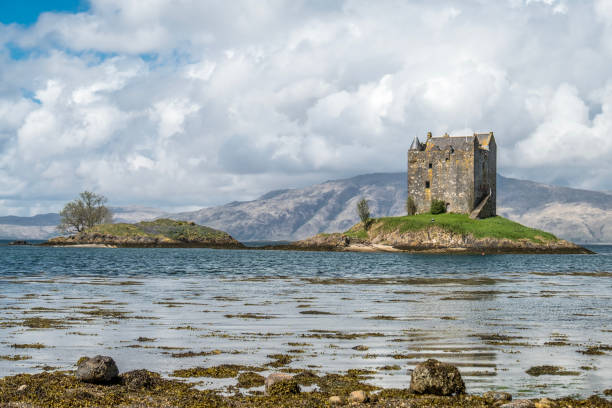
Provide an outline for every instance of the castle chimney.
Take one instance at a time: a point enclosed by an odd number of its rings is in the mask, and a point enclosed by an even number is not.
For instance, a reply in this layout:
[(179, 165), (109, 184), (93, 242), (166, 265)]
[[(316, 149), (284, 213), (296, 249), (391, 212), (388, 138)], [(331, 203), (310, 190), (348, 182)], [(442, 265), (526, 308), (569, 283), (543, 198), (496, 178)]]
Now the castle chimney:
[(443, 136), (443, 137), (448, 138), (449, 137), (448, 133), (445, 132)]
[(427, 139), (433, 138), (432, 137), (432, 133), (431, 132), (427, 132)]

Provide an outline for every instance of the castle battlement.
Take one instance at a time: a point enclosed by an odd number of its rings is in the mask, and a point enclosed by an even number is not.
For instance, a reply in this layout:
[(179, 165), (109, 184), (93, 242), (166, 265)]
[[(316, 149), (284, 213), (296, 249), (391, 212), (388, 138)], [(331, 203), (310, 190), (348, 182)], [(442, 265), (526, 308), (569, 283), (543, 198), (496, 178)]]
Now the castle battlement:
[(434, 138), (430, 131), (422, 144), (417, 136), (413, 141), (408, 152), (408, 194), (415, 202), (418, 213), (429, 212), (432, 199), (444, 200), (448, 212), (469, 214), (473, 217), (485, 218), (496, 215), (496, 145), (493, 133), (475, 133), (470, 136), (451, 136), (447, 134)]

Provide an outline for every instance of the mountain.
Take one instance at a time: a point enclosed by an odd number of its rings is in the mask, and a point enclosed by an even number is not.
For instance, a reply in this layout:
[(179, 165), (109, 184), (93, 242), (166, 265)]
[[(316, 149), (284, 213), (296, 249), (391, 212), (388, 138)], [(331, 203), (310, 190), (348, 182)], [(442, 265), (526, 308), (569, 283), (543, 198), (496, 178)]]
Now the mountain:
[[(321, 232), (345, 231), (359, 220), (355, 210), (357, 201), (363, 197), (368, 199), (372, 217), (401, 215), (405, 213), (404, 204), (407, 192), (406, 173), (378, 173), (331, 181), (300, 189), (280, 190), (270, 192), (253, 201), (239, 202), (172, 215), (171, 218), (193, 221), (199, 224), (228, 231), (234, 237), (242, 241), (273, 240), (297, 240), (306, 238)], [(498, 214), (531, 227), (549, 231), (561, 238), (584, 243), (612, 243), (612, 193), (583, 190), (547, 185), (530, 181), (508, 178), (498, 175)]]
[[(189, 221), (226, 231), (240, 241), (297, 240), (306, 238), (321, 232), (345, 231), (357, 222), (356, 202), (363, 197), (368, 199), (372, 217), (401, 215), (405, 213), (404, 204), (407, 192), (406, 173), (377, 173), (330, 181), (300, 189), (288, 189), (272, 191), (253, 201), (237, 202), (190, 212), (167, 214), (159, 209), (135, 206), (111, 208), (115, 215), (115, 222), (135, 222), (163, 217)], [(612, 193), (568, 188), (498, 176), (497, 213), (527, 226), (551, 232), (561, 238), (580, 243), (612, 243)], [(59, 220), (58, 214), (46, 214), (33, 217), (0, 217), (0, 239), (45, 239), (57, 234), (55, 227)]]
[[(29, 217), (7, 216), (0, 217), (0, 239), (46, 239), (59, 234), (56, 228), (62, 218), (56, 213), (48, 213)], [(150, 220), (164, 216), (166, 212), (154, 208), (138, 206), (125, 206), (121, 207), (109, 207), (113, 213), (113, 221), (116, 222), (132, 223), (146, 220)]]

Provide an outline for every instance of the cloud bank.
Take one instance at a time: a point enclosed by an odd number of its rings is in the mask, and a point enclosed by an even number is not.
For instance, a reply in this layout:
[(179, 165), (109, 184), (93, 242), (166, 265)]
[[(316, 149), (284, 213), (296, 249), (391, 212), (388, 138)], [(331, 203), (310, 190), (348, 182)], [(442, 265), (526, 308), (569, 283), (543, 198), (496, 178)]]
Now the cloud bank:
[(494, 130), (499, 147), (498, 167), (504, 175), (585, 188), (612, 190), (612, 7), (612, 0), (571, 2), (561, 0), (451, 1), (249, 1), (151, 0), (145, 4), (136, 0), (92, 0), (89, 11), (77, 13), (42, 13), (33, 26), (0, 25), (0, 213), (24, 215), (56, 209), (85, 188), (107, 195), (112, 204), (140, 203), (174, 209), (195, 208), (254, 198), (271, 189), (299, 186), (361, 173), (405, 170), (406, 151), (414, 136), (431, 132), (457, 134)]

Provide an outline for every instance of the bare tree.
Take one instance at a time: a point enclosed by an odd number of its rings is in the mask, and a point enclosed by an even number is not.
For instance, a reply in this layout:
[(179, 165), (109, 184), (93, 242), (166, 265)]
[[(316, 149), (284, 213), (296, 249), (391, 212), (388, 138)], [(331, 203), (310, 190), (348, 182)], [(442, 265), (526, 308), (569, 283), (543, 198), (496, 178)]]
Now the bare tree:
[(65, 233), (76, 232), (80, 232), (97, 224), (108, 223), (112, 222), (112, 212), (104, 205), (107, 201), (106, 197), (87, 191), (85, 191), (79, 194), (79, 198), (66, 204), (59, 214), (62, 218), (58, 229)]
[(370, 213), (369, 206), (365, 198), (362, 198), (357, 204), (357, 211), (360, 218), (366, 230), (369, 227), (370, 221)]

